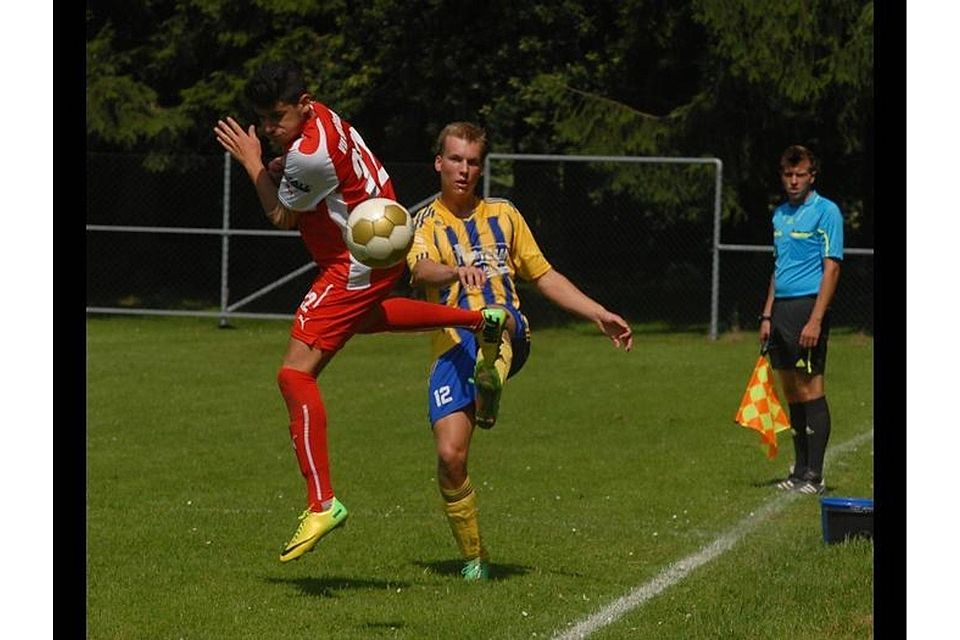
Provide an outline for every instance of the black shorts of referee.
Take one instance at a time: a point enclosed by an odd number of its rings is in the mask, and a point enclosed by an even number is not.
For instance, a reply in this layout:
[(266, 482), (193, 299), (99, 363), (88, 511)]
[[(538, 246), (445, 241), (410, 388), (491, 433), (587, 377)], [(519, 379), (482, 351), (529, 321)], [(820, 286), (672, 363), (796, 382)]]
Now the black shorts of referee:
[(768, 351), (772, 367), (779, 370), (790, 369), (812, 376), (823, 374), (825, 370), (830, 322), (829, 309), (825, 314), (821, 324), (821, 332), (816, 346), (811, 348), (800, 348), (799, 341), (801, 331), (808, 321), (817, 296), (802, 296), (791, 298), (778, 298), (774, 300), (771, 315), (771, 330)]

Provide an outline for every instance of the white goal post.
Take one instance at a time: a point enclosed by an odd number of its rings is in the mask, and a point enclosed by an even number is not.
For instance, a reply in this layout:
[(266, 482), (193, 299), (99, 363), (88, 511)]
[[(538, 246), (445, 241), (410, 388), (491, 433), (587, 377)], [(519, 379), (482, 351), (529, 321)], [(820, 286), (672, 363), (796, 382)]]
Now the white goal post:
[(713, 229), (710, 316), (709, 338), (716, 340), (718, 333), (719, 290), (719, 266), (722, 178), (723, 162), (718, 158), (621, 156), (569, 155), (489, 153), (486, 158), (484, 168), (484, 182), (483, 189), (484, 197), (490, 197), (490, 160), (548, 161), (567, 162), (599, 162), (655, 164), (687, 164), (712, 165), (715, 169), (714, 183), (713, 216), (714, 220)]

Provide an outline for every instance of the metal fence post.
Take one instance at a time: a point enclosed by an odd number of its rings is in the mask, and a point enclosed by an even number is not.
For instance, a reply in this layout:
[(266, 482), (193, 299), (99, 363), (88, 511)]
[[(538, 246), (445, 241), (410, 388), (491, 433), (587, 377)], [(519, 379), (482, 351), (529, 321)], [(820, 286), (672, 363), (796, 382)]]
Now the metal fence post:
[(711, 310), (709, 336), (710, 340), (716, 340), (718, 336), (719, 312), (719, 266), (721, 223), (722, 160), (715, 159), (716, 170), (715, 175), (715, 189), (713, 243), (711, 297)]
[(219, 328), (226, 328), (230, 327), (227, 312), (229, 289), (228, 277), (229, 267), (229, 240), (230, 218), (230, 181), (231, 159), (229, 152), (224, 152), (223, 187), (223, 218), (222, 227), (223, 231), (221, 243), (222, 247), (221, 264), (221, 287)]
[(482, 191), (484, 200), (490, 197), (490, 158), (489, 153), (484, 160), (483, 177), (483, 189)]

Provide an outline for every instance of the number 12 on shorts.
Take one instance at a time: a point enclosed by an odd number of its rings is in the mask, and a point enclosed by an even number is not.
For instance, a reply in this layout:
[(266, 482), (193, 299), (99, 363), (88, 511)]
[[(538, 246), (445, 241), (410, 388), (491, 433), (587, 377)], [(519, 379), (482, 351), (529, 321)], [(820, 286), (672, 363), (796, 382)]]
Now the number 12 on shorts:
[(437, 407), (440, 407), (451, 402), (452, 401), (450, 385), (445, 385), (440, 387), (433, 392), (435, 402)]

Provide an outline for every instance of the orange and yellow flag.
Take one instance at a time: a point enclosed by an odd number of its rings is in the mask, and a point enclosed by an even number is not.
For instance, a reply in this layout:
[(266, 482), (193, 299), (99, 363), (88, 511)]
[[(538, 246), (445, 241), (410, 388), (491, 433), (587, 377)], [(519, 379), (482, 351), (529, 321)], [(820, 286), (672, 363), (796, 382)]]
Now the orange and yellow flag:
[(776, 457), (778, 451), (776, 433), (790, 428), (789, 418), (778, 399), (773, 382), (773, 371), (765, 357), (761, 354), (755, 366), (735, 417), (734, 421), (741, 426), (759, 431), (761, 438), (761, 447), (767, 445), (767, 458), (772, 459)]

